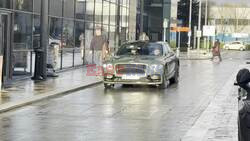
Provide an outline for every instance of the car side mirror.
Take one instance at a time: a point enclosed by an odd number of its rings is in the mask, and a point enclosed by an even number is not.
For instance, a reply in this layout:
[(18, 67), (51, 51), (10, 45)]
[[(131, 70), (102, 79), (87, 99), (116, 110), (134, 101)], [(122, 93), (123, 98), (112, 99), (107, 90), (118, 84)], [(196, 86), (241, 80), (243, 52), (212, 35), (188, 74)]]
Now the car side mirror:
[(176, 55), (172, 52), (169, 52), (169, 54), (168, 52), (166, 56), (169, 57)]

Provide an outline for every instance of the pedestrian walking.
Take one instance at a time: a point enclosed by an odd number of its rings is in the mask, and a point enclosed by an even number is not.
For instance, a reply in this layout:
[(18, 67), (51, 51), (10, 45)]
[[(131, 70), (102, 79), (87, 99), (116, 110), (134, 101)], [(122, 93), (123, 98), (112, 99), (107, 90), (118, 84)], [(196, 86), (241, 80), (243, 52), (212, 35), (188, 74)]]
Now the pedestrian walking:
[[(244, 90), (240, 90), (239, 93), (238, 100), (239, 100), (238, 125), (238, 141), (249, 141), (250, 139), (250, 84), (249, 86), (250, 78), (250, 73), (248, 69), (243, 69), (239, 71), (236, 78), (237, 82), (237, 86), (238, 85)], [(246, 96), (245, 94), (242, 94), (246, 92)]]
[(222, 61), (222, 59), (220, 51), (220, 41), (217, 39), (212, 49), (212, 56), (213, 54), (212, 60), (216, 59), (215, 58), (215, 57), (219, 57), (219, 60)]
[(107, 40), (106, 35), (105, 37), (102, 33), (101, 27), (99, 26), (97, 26), (95, 30), (95, 36), (92, 38), (90, 47), (91, 51), (90, 52), (92, 55), (93, 63), (97, 65), (98, 66), (102, 66), (103, 60), (104, 62), (107, 58)]

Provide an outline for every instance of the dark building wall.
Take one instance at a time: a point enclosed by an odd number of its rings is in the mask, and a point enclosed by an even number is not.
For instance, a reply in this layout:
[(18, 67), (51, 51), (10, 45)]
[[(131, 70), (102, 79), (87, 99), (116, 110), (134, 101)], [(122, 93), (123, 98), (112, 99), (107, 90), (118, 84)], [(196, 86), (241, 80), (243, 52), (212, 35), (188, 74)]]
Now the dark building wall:
[(149, 20), (148, 27), (150, 28), (148, 28), (150, 35), (153, 40), (162, 40), (162, 36), (163, 22), (162, 23), (163, 19), (163, 14), (162, 9), (163, 11), (162, 7), (150, 7), (149, 10), (148, 18)]
[[(141, 32), (146, 32), (151, 39), (154, 40), (161, 40), (162, 38), (162, 29), (163, 13), (162, 0), (144, 0), (144, 2), (143, 24), (142, 24), (141, 23), (140, 19), (142, 15), (141, 12), (141, 7), (140, 2), (137, 9), (137, 39), (140, 33)], [(143, 31), (141, 31), (140, 30), (142, 25), (144, 26), (143, 27)], [(142, 0), (138, 0), (139, 2)]]

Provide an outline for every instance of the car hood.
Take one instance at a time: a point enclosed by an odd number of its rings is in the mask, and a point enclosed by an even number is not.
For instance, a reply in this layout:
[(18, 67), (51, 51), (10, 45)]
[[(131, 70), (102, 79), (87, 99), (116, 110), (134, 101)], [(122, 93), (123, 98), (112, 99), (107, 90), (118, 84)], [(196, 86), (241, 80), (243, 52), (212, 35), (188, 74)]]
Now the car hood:
[(120, 64), (118, 63), (124, 64), (128, 63), (129, 64), (137, 63), (148, 64), (162, 64), (162, 61), (163, 57), (157, 56), (115, 56), (111, 58), (108, 62), (114, 64)]

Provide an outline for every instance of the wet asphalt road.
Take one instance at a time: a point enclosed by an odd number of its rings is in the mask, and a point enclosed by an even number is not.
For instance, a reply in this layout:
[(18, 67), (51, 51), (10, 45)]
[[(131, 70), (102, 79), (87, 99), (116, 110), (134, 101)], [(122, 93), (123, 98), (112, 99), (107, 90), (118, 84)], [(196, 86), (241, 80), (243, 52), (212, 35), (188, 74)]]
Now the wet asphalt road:
[(237, 52), (231, 51), (224, 54), (224, 61), (219, 64), (214, 63), (208, 60), (200, 61), (181, 61), (180, 81), (178, 85), (174, 84), (165, 90), (159, 90), (153, 87), (126, 87), (118, 86), (112, 90), (104, 90), (103, 86), (101, 85), (58, 98), (41, 102), (12, 111), (0, 115), (0, 140), (3, 141), (119, 141), (179, 141), (191, 127), (207, 106), (211, 100), (225, 83), (232, 74), (237, 69), (239, 65), (245, 63), (246, 59), (250, 59), (250, 52)]

